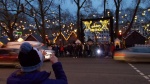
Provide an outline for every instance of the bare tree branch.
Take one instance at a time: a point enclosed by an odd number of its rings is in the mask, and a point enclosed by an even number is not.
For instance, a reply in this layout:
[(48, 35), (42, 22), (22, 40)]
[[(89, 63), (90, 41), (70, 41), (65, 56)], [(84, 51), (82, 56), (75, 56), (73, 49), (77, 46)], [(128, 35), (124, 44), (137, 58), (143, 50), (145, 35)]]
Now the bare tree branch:
[(45, 10), (44, 13), (46, 13), (46, 11), (48, 11), (53, 1), (54, 0), (51, 0), (48, 6), (43, 9)]
[(82, 7), (86, 1), (87, 0), (84, 0), (81, 5), (80, 8), (82, 8)]
[(77, 1), (75, 0), (74, 1), (77, 5)]

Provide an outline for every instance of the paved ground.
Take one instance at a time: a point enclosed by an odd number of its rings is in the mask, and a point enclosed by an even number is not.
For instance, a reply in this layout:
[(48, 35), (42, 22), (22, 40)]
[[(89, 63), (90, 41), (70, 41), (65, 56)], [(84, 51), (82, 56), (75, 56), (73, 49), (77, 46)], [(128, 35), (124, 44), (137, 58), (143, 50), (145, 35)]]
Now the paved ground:
[[(59, 60), (62, 62), (64, 69), (68, 78), (68, 80), (69, 84), (141, 84), (141, 81), (144, 84), (150, 84), (144, 79), (141, 78), (143, 77), (138, 76), (136, 72), (132, 69), (131, 68), (128, 64), (129, 63), (123, 62), (117, 62), (110, 58), (60, 58)], [(44, 67), (49, 66), (49, 63), (45, 63)], [(52, 78), (54, 78), (54, 74), (52, 74)], [(45, 69), (50, 70), (46, 68), (45, 68)], [(51, 68), (49, 69), (51, 70)]]
[[(104, 72), (102, 71), (103, 65), (104, 67), (106, 62), (106, 65), (108, 61), (111, 62), (108, 60), (113, 60), (111, 59), (107, 59), (91, 58), (60, 58), (59, 60), (62, 62), (63, 66), (64, 69), (68, 78), (68, 80), (69, 84), (93, 84), (91, 83), (95, 84), (99, 84), (100, 83), (99, 81), (101, 80), (100, 73)], [(45, 66), (49, 66), (49, 63), (45, 63), (44, 68), (43, 66), (43, 70), (45, 68), (47, 71), (47, 67)], [(54, 78), (54, 74), (52, 74), (52, 78)]]
[[(66, 73), (68, 79), (68, 83), (71, 84), (149, 84), (150, 82), (149, 82), (146, 80), (134, 70), (130, 67), (128, 63), (124, 62), (119, 62), (112, 60), (114, 59), (108, 58), (75, 58), (63, 57), (65, 58), (60, 58), (58, 59), (62, 62), (64, 70)], [(0, 68), (0, 84), (6, 84), (6, 80), (9, 74), (13, 72), (16, 69), (12, 68)], [(42, 70), (51, 71), (52, 73), (50, 77), (51, 78), (55, 78), (54, 74), (51, 67), (51, 63), (49, 62), (45, 62), (42, 68), (41, 68)], [(145, 71), (149, 69), (146, 68), (150, 65), (149, 64), (147, 65), (143, 64), (146, 66), (141, 67), (144, 69), (145, 67)]]

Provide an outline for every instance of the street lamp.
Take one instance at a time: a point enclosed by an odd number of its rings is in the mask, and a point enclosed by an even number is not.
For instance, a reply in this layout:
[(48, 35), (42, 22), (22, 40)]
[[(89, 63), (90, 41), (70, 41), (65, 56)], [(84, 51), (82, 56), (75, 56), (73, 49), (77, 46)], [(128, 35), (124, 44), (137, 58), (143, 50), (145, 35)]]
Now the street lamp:
[(119, 30), (119, 39), (122, 40), (122, 30)]
[(119, 32), (120, 36), (122, 33), (122, 31), (120, 29)]

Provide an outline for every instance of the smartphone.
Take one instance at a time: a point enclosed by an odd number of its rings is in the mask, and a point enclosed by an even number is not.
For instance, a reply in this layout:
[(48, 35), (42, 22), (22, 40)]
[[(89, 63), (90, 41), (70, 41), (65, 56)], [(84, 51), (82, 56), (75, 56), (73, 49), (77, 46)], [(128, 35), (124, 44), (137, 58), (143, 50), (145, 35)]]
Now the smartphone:
[(51, 54), (56, 52), (53, 50), (45, 50), (46, 53), (45, 58), (46, 59), (50, 59), (51, 58)]

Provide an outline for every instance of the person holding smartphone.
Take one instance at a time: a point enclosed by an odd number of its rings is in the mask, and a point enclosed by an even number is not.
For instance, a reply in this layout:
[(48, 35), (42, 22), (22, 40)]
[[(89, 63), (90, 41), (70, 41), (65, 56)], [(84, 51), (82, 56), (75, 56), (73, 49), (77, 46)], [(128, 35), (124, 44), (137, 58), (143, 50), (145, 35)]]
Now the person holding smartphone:
[(56, 57), (54, 53), (52, 54), (50, 58), (50, 62), (52, 63), (52, 66), (56, 79), (50, 79), (49, 76), (50, 78), (50, 73), (45, 71), (41, 71), (40, 68), (42, 66), (43, 62), (43, 55), (47, 54), (46, 53), (45, 51), (42, 52), (37, 49), (32, 47), (30, 43), (26, 42), (25, 42), (21, 44), (19, 53), (18, 58), (19, 62), (21, 66), (21, 69), (17, 70), (11, 74), (10, 75), (7, 79), (7, 84), (68, 84), (67, 78), (62, 66), (61, 62), (59, 62), (57, 57)]

